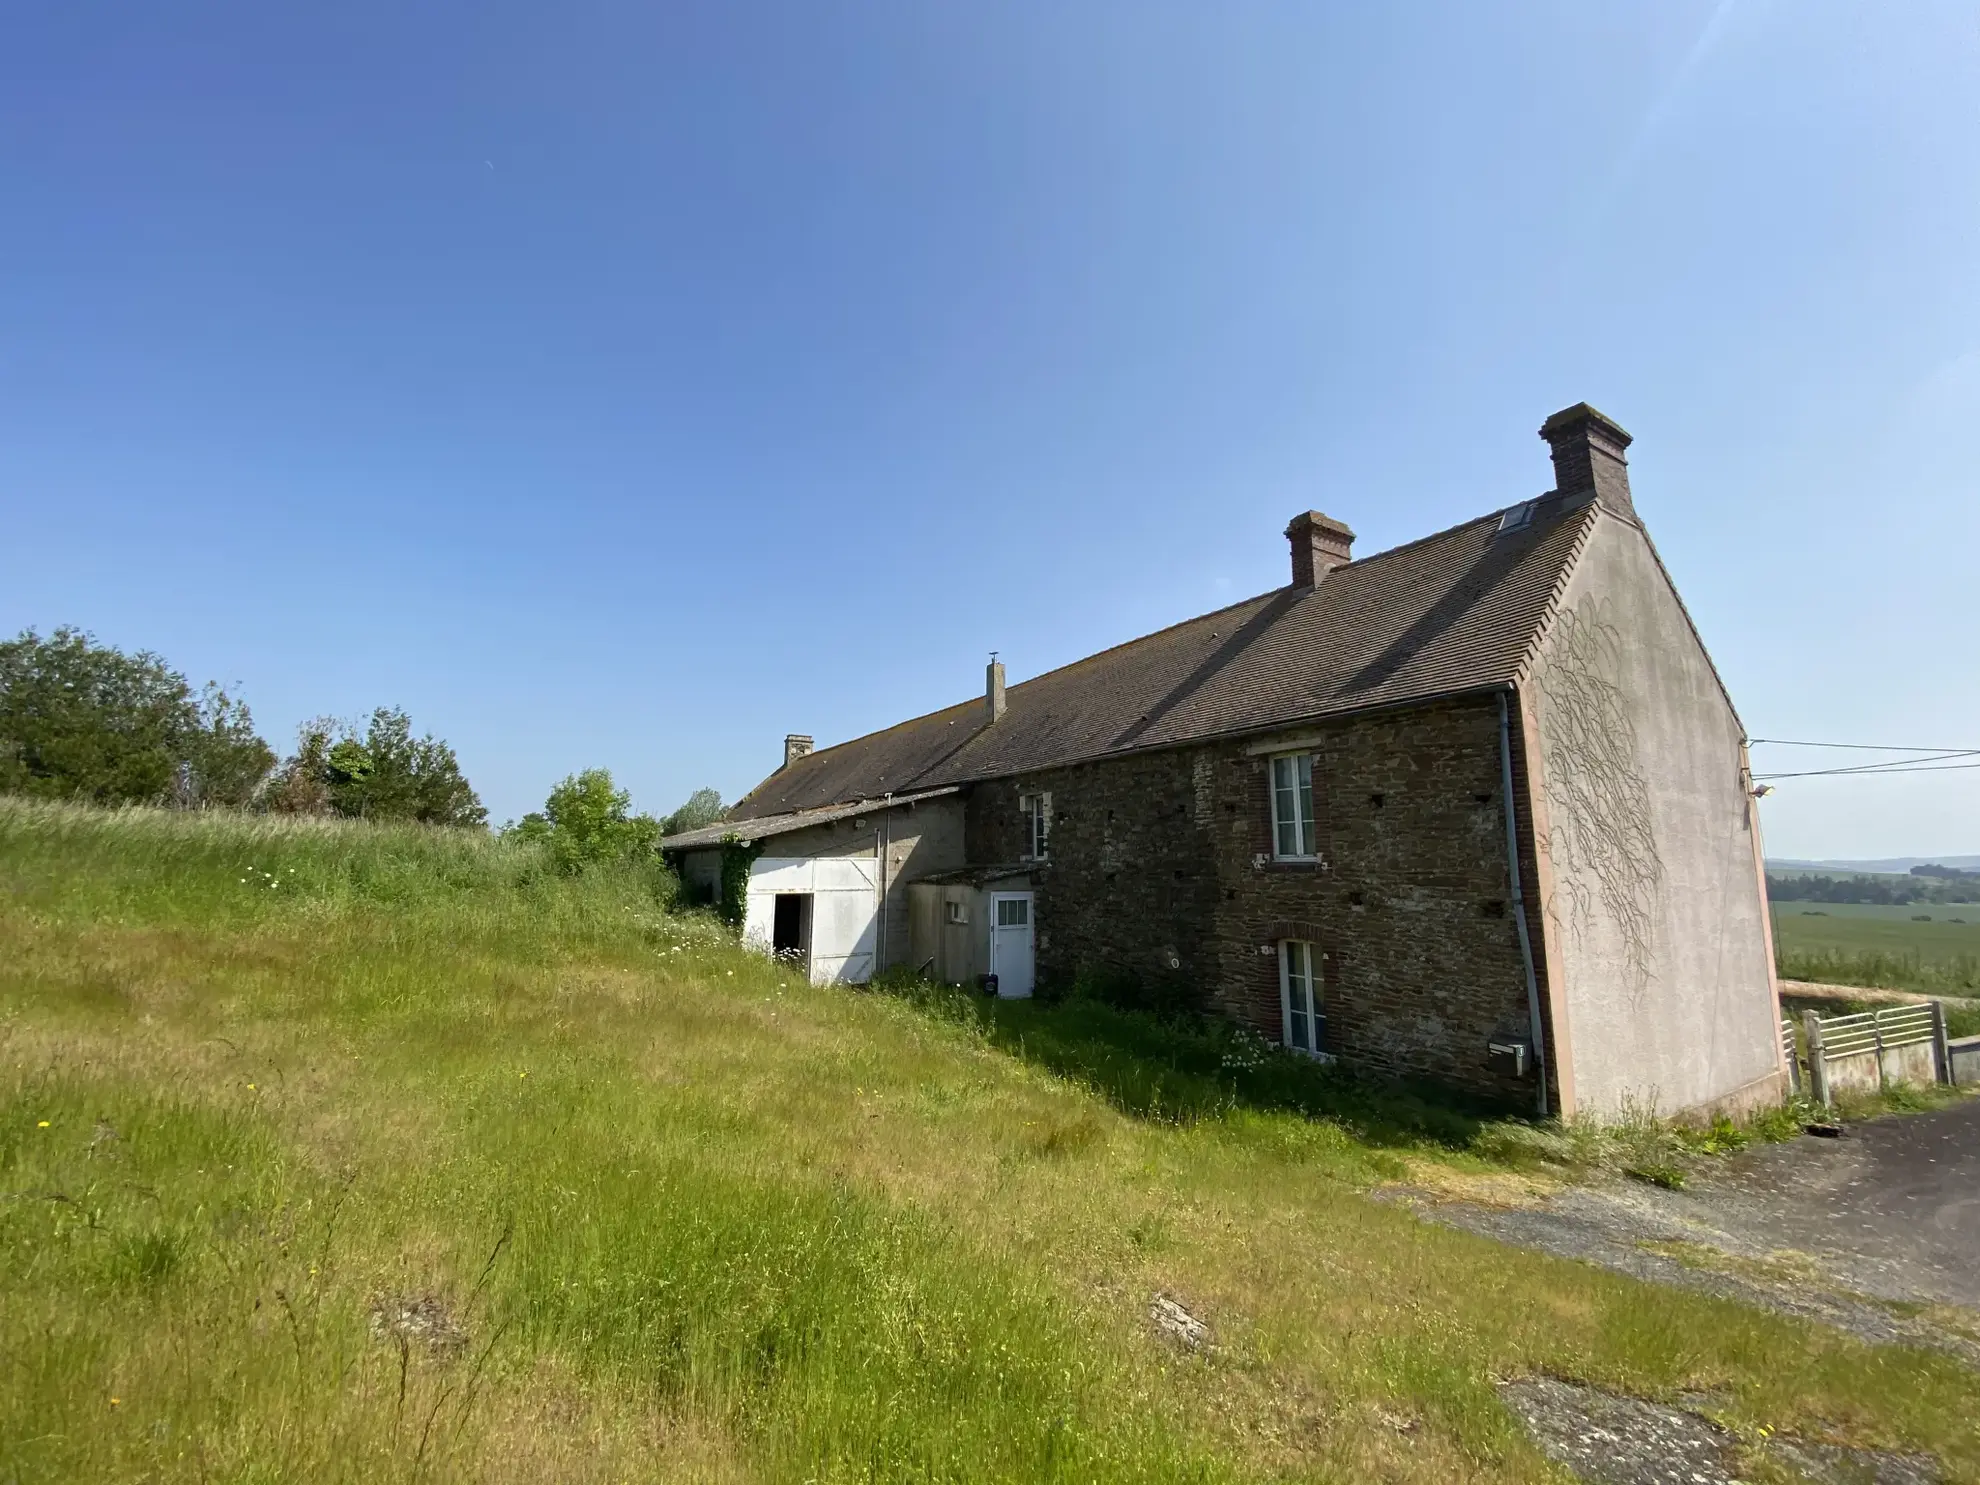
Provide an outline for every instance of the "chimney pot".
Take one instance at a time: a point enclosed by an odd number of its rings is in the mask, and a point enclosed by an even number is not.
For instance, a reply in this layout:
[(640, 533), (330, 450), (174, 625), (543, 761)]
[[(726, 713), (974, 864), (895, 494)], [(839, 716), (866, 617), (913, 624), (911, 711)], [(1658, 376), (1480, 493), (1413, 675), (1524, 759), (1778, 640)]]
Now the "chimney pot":
[(1585, 402), (1556, 412), (1543, 423), (1539, 435), (1549, 443), (1555, 470), (1556, 493), (1564, 497), (1594, 498), (1614, 513), (1632, 521), (1637, 519), (1630, 493), (1625, 451), (1633, 439), (1615, 422)]
[(994, 653), (986, 667), (986, 711), (987, 721), (992, 724), (1000, 720), (1006, 710), (1006, 692), (1005, 669)]
[(811, 736), (798, 734), (788, 734), (784, 742), (784, 768), (813, 751), (814, 740)]
[(1344, 524), (1318, 511), (1308, 511), (1294, 518), (1285, 531), (1291, 546), (1292, 580), (1295, 587), (1314, 587), (1334, 569), (1350, 562), (1354, 532)]

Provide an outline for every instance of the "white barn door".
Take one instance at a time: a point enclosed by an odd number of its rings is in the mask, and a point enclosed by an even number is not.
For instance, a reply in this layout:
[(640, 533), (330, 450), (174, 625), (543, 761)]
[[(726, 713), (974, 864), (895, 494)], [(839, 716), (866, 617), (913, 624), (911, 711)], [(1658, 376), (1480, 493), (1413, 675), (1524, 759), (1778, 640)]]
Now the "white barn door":
[(876, 859), (851, 857), (789, 858), (760, 857), (752, 864), (744, 926), (745, 942), (765, 952), (772, 951), (777, 897), (792, 894), (808, 897), (808, 971), (811, 984), (864, 983), (874, 974), (878, 921), (878, 883)]

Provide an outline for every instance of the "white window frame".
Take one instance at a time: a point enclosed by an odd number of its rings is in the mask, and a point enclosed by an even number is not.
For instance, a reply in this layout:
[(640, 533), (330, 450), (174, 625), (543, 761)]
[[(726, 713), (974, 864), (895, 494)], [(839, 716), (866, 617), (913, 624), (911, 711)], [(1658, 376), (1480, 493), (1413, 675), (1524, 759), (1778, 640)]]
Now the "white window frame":
[[(1319, 860), (1316, 804), (1313, 783), (1317, 755), (1309, 752), (1271, 754), (1268, 760), (1268, 789), (1270, 800), (1273, 856), (1277, 860), (1310, 861)], [(1286, 827), (1292, 830), (1294, 850), (1284, 850)], [(1303, 764), (1305, 773), (1303, 793), (1304, 817), (1298, 813), (1302, 794), (1300, 774)], [(1282, 769), (1290, 771), (1291, 786), (1282, 785)], [(1288, 792), (1291, 797), (1292, 819), (1285, 814)]]
[(1030, 861), (1044, 861), (1049, 859), (1049, 841), (1051, 822), (1051, 796), (1048, 791), (1021, 794), (1019, 801), (1025, 824), (1025, 844), (1020, 859)]
[(970, 921), (966, 902), (951, 900), (946, 903), (945, 919), (947, 923), (965, 925)]
[[(1282, 1044), (1298, 1053), (1324, 1061), (1332, 1061), (1331, 1055), (1324, 1050), (1325, 1011), (1323, 969), (1324, 956), (1316, 944), (1309, 941), (1289, 939), (1279, 941), (1278, 950), (1282, 1015)], [(1307, 1033), (1304, 1043), (1296, 1038), (1294, 1020), (1296, 1009), (1301, 1013)]]

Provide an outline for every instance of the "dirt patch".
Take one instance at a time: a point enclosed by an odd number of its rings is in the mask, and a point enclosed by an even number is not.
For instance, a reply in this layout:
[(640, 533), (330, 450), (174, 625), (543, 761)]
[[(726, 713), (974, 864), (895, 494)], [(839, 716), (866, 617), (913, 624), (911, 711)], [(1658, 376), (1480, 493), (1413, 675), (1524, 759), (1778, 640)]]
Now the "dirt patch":
[(423, 1294), (414, 1296), (383, 1296), (374, 1301), (370, 1309), (370, 1327), (374, 1335), (404, 1348), (416, 1345), (438, 1356), (447, 1357), (457, 1355), (465, 1348), (469, 1338), (467, 1330), (436, 1295)]
[(1696, 1412), (1542, 1377), (1502, 1384), (1499, 1393), (1545, 1455), (1590, 1485), (1741, 1485), (1741, 1459), (1763, 1460), (1814, 1485), (1936, 1485), (1941, 1478), (1936, 1462), (1928, 1456), (1846, 1448), (1821, 1442), (1774, 1436), (1747, 1446), (1738, 1436)]
[(1193, 1350), (1207, 1346), (1213, 1341), (1210, 1328), (1175, 1299), (1167, 1294), (1158, 1293), (1151, 1298), (1148, 1312), (1150, 1321), (1159, 1332)]

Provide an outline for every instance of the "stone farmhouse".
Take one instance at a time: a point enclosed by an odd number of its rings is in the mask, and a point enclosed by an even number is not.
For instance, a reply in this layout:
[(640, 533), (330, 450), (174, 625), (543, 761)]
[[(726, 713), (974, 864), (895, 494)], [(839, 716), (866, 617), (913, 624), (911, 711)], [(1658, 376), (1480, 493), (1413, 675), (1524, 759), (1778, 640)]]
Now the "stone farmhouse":
[(1293, 519), (1288, 585), (1011, 686), (993, 659), (983, 696), (820, 751), (794, 734), (781, 766), (716, 824), (662, 842), (689, 882), (713, 894), (727, 862), (744, 899), (746, 939), (806, 964), (814, 981), (855, 980), (900, 965), (1014, 996), (1095, 976), (1193, 996), (1289, 1048), (1378, 1074), (1421, 1078), (1538, 1113), (1703, 1115), (1778, 1099), (1785, 1084), (1758, 823), (1742, 724), (1631, 501), (1622, 428), (1583, 403), (1546, 420), (1555, 488), (1533, 499), (1373, 556), (1354, 558), (1350, 529), (1315, 511)]

